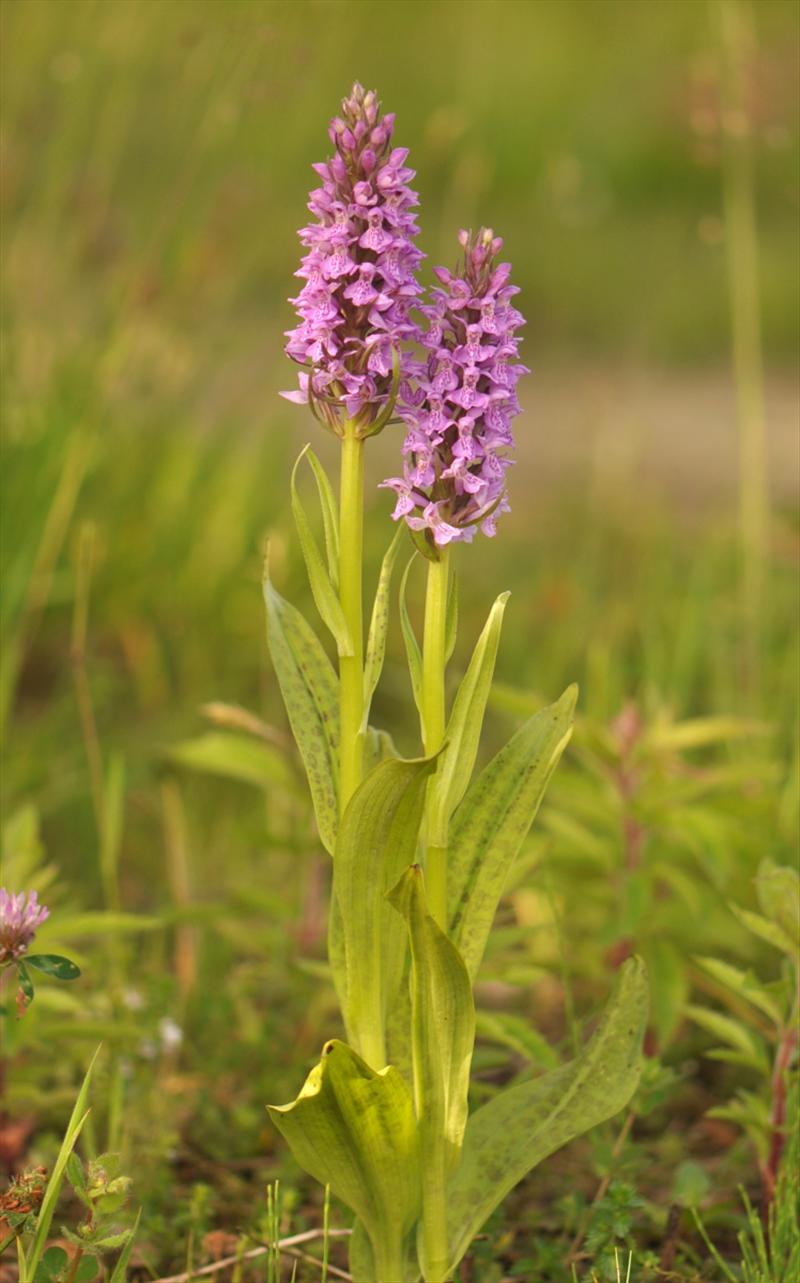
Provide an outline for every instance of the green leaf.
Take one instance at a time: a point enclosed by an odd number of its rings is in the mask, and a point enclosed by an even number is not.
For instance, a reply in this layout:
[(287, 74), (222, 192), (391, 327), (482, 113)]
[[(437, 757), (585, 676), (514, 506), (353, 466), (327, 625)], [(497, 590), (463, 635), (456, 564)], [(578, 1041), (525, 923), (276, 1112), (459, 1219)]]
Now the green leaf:
[(83, 1165), (79, 1157), (73, 1151), (68, 1157), (65, 1171), (67, 1179), (71, 1185), (83, 1202), (87, 1201), (84, 1196), (86, 1193), (86, 1183)]
[(105, 1250), (113, 1250), (121, 1248), (127, 1243), (130, 1232), (129, 1229), (109, 1234), (105, 1234), (94, 1242), (95, 1247)]
[(35, 1275), (34, 1283), (48, 1283), (59, 1275), (69, 1263), (68, 1253), (61, 1247), (55, 1246), (47, 1249), (43, 1255)]
[(469, 977), (460, 955), (427, 911), (422, 869), (417, 864), (407, 869), (387, 898), (405, 920), (409, 935), (412, 962), (411, 973), (412, 1029), (415, 1100), (420, 1127), (423, 1166), (426, 1171), (438, 1160), (444, 1138), (445, 1176), (457, 1160), (467, 1122), (469, 1077), (475, 1034), (475, 1013)]
[(651, 982), (651, 1021), (657, 1035), (659, 1048), (668, 1045), (683, 1015), (688, 993), (688, 980), (684, 954), (669, 939), (653, 938), (647, 944), (644, 954)]
[(775, 948), (787, 954), (792, 960), (796, 960), (798, 952), (798, 942), (788, 937), (782, 927), (777, 923), (748, 910), (743, 909), (735, 905), (731, 905), (731, 910), (736, 918), (751, 932)]
[(701, 1203), (709, 1191), (711, 1184), (708, 1174), (700, 1164), (688, 1159), (679, 1164), (674, 1174), (670, 1202), (676, 1202), (684, 1206), (696, 1206)]
[(123, 1207), (127, 1200), (128, 1195), (127, 1190), (121, 1192), (104, 1194), (97, 1197), (95, 1201), (95, 1205), (99, 1215), (105, 1217), (113, 1214)]
[(24, 962), (17, 962), (17, 977), (27, 1007), (34, 1000), (34, 987)]
[[(373, 1252), (368, 1235), (361, 1221), (356, 1220), (348, 1243), (349, 1271), (354, 1283), (381, 1283), (376, 1274)], [(420, 1279), (420, 1271), (414, 1248), (413, 1234), (409, 1244), (409, 1250), (405, 1273), (398, 1283), (417, 1283)]]
[(712, 1048), (704, 1053), (707, 1059), (746, 1067), (753, 1070), (767, 1078), (770, 1071), (770, 1060), (765, 1048), (760, 1052), (747, 1052), (724, 1048)]
[(127, 1275), (127, 1269), (134, 1245), (141, 1217), (141, 1210), (140, 1208), (135, 1221), (130, 1231), (128, 1239), (117, 1262), (110, 1279), (109, 1283), (125, 1283)]
[(511, 1050), (537, 1066), (548, 1069), (555, 1068), (558, 1064), (558, 1057), (552, 1047), (540, 1033), (532, 1027), (526, 1018), (507, 1012), (489, 1012), (477, 1011), (476, 1016), (476, 1024), (478, 1035), (485, 1040)]
[(58, 955), (48, 954), (41, 954), (37, 955), (26, 955), (26, 964), (46, 974), (63, 981), (71, 981), (77, 979), (81, 974), (80, 968), (69, 959)]
[(264, 789), (276, 784), (285, 788), (294, 787), (292, 773), (282, 754), (275, 748), (246, 735), (220, 732), (208, 732), (198, 737), (182, 741), (169, 748), (167, 755), (170, 760), (195, 771), (229, 778)]
[(270, 652), (293, 733), (305, 766), (321, 839), (327, 850), (333, 852), (338, 824), (338, 751), (339, 729), (338, 698), (336, 678), (330, 663), (315, 634), (299, 612), (280, 596), (266, 574), (264, 585)]
[(647, 982), (642, 962), (632, 958), (621, 967), (612, 995), (591, 1041), (573, 1061), (536, 1079), (504, 1090), (471, 1117), (467, 1126), (460, 1165), (451, 1178), (448, 1190), (451, 1266), (454, 1270), (476, 1233), (514, 1185), (545, 1158), (576, 1137), (619, 1112), (633, 1096), (639, 1078), (641, 1046), (647, 1018)]
[(419, 646), (409, 617), (406, 598), (408, 575), (417, 555), (415, 552), (407, 564), (401, 580), (399, 595), (399, 609), (401, 628), (406, 653), (414, 700), (419, 715), (424, 737), (424, 720), (422, 690), (422, 658)]
[(80, 1089), (45, 1190), (37, 1222), (37, 1227), (28, 1264), (29, 1272), (34, 1275), (43, 1254), (66, 1170), (67, 1161), (76, 1143), (88, 1115), (86, 1104), (93, 1070), (100, 1049), (98, 1047), (90, 1062)]
[(401, 1280), (406, 1273), (409, 1237), (419, 1213), (421, 1179), (417, 1127), (409, 1088), (397, 1070), (390, 1066), (376, 1072), (348, 1046), (334, 1039), (324, 1046), (320, 1063), (312, 1070), (294, 1103), (268, 1107), (273, 1122), (288, 1142), (298, 1163), (353, 1211), (366, 1228), (372, 1247), (379, 1280)]
[(477, 754), (484, 714), (492, 679), (505, 606), (510, 593), (503, 593), (496, 600), (476, 646), (456, 696), (445, 735), (445, 746), (440, 759), (433, 792), (433, 802), (427, 835), (430, 844), (440, 847), (448, 846), (448, 826), (450, 817), (467, 789)]
[[(97, 1278), (99, 1266), (99, 1262), (98, 1258), (90, 1254), (84, 1254), (78, 1266), (74, 1276), (74, 1283), (90, 1283)], [(103, 1247), (105, 1243), (97, 1242), (92, 1246)]]
[(780, 866), (767, 859), (761, 862), (755, 881), (760, 908), (765, 917), (776, 924), (790, 942), (794, 942), (795, 952), (800, 944), (800, 877), (795, 869), (787, 866)]
[(359, 1283), (379, 1283), (376, 1278), (374, 1258), (370, 1241), (366, 1230), (360, 1220), (355, 1221), (348, 1246), (348, 1257), (349, 1271), (353, 1280), (359, 1279)]
[(684, 1013), (698, 1025), (715, 1038), (758, 1062), (760, 1058), (760, 1045), (755, 1036), (738, 1020), (713, 1010), (688, 1003)]
[(677, 723), (660, 723), (648, 729), (643, 738), (647, 750), (677, 752), (704, 747), (737, 739), (769, 734), (771, 728), (767, 724), (751, 720), (727, 716), (692, 719)]
[(335, 941), (331, 958), (348, 1034), (358, 1052), (379, 1068), (373, 1058), (381, 1055), (388, 1007), (400, 985), (405, 951), (405, 931), (384, 897), (414, 857), (424, 804), (426, 781), (435, 764), (435, 759), (389, 759), (377, 766), (359, 787), (344, 812), (335, 849), (333, 894), (340, 911), (335, 925), (341, 929), (341, 949)]
[[(82, 913), (59, 915), (57, 926), (59, 938), (70, 939), (74, 937), (93, 937), (102, 935), (154, 930), (162, 926), (163, 922), (160, 918), (132, 913), (97, 911), (89, 911)], [(38, 935), (42, 937), (50, 934), (50, 923), (46, 923)]]
[(373, 607), (366, 646), (364, 673), (364, 717), (362, 730), (366, 728), (373, 696), (383, 668), (388, 627), (391, 580), (403, 530), (399, 528), (395, 533), (382, 561)]
[(699, 956), (694, 959), (700, 967), (715, 980), (736, 995), (743, 998), (763, 1012), (776, 1026), (781, 1027), (784, 1021), (784, 1017), (780, 1007), (767, 988), (751, 975), (720, 959), (707, 956)]
[(332, 584), (338, 591), (339, 579), (339, 522), (336, 498), (327, 475), (321, 463), (311, 448), (307, 446), (305, 456), (311, 467), (316, 481), (322, 514), (328, 569)]
[(477, 974), (499, 900), (509, 871), (534, 820), (547, 785), (572, 732), (577, 687), (571, 685), (556, 703), (539, 711), (519, 730), (474, 781), (452, 820), (448, 858), (448, 889), (450, 936), (462, 956), (471, 979)]
[(298, 494), (296, 482), (297, 469), (308, 447), (299, 456), (292, 471), (290, 484), (291, 504), (313, 597), (321, 618), (335, 639), (339, 656), (352, 656), (354, 652), (352, 639), (335, 589), (318, 547), (310, 524)]
[(387, 732), (368, 725), (364, 742), (364, 770), (365, 776), (376, 766), (382, 762), (399, 756), (391, 735)]

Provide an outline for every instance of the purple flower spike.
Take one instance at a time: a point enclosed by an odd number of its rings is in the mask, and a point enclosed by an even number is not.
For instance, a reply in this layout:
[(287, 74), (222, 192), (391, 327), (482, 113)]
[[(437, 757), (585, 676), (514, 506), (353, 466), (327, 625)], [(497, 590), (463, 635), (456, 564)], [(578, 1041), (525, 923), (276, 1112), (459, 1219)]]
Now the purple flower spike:
[(420, 308), (429, 325), (421, 340), (428, 353), (427, 359), (413, 363), (407, 370), (411, 377), (401, 384), (398, 412), (407, 426), (403, 476), (389, 479), (382, 486), (395, 490), (398, 497), (393, 515), (440, 547), (455, 541), (470, 542), (477, 528), (493, 537), (497, 516), (508, 510), (504, 475), (512, 462), (507, 453), (513, 445), (511, 422), (520, 410), (515, 391), (518, 380), (528, 368), (518, 362), (519, 339), (514, 335), (525, 320), (510, 302), (519, 289), (509, 284), (510, 264), (494, 264), (503, 242), (489, 229), (480, 229), (476, 236), (463, 230), (458, 236), (465, 255), (459, 276), (443, 268), (433, 269), (442, 286), (431, 291), (430, 302)]
[(298, 296), (292, 299), (301, 323), (287, 334), (286, 354), (305, 368), (299, 377), (299, 389), (282, 393), (288, 400), (309, 405), (323, 423), (341, 436), (344, 417), (355, 420), (361, 436), (380, 430), (390, 413), (397, 387), (410, 360), (404, 349), (408, 339), (419, 340), (419, 328), (409, 317), (409, 309), (421, 292), (415, 276), (423, 255), (412, 242), (418, 231), (413, 212), (418, 196), (408, 185), (415, 172), (406, 166), (407, 149), (392, 147), (394, 115), (382, 115), (376, 94), (357, 83), (342, 105), (342, 116), (332, 119), (328, 133), (336, 152), (329, 162), (313, 165), (323, 184), (311, 193), (309, 207), (316, 220), (298, 233), (308, 250), (296, 275), (305, 282)]
[(13, 897), (3, 887), (0, 891), (0, 964), (16, 961), (26, 952), (38, 929), (49, 916), (49, 910), (38, 903), (37, 893), (33, 890), (26, 895), (22, 892)]

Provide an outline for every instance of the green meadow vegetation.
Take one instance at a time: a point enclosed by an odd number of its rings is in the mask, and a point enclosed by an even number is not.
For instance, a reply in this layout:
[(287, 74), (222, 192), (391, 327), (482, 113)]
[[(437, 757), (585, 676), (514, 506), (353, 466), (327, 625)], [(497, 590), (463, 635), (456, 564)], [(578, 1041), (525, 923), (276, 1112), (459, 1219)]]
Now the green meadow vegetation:
[[(331, 872), (267, 645), (261, 571), (268, 540), (272, 583), (322, 632), (292, 516), (291, 467), (308, 441), (335, 481), (339, 447), (306, 410), (278, 397), (297, 377), (283, 353), (312, 164), (331, 154), (325, 127), (355, 78), (376, 88), (417, 173), (425, 285), (435, 263), (453, 264), (457, 228), (492, 224), (503, 237), (527, 320), (511, 506), (495, 537), (454, 549), (459, 624), (446, 688), (453, 699), (496, 594), (510, 591), (477, 765), (482, 769), (517, 729), (574, 682), (580, 687), (573, 736), (508, 877), (476, 985), (471, 1110), (566, 1064), (588, 1042), (625, 959), (642, 957), (651, 988), (642, 1073), (628, 1105), (537, 1167), (491, 1215), (453, 1276), (463, 1283), (795, 1283), (800, 1274), (798, 1206), (798, 310), (798, 7), (789, 0), (92, 0), (2, 0), (2, 247), (2, 886), (37, 893), (51, 914), (36, 934), (36, 953), (62, 962), (0, 977), (0, 1283), (83, 1283), (205, 1278), (305, 1283), (352, 1277), (349, 1210), (301, 1171), (265, 1106), (292, 1100), (328, 1041), (345, 1037), (326, 950)], [(413, 547), (406, 538), (390, 595), (390, 633), (373, 715), (408, 759), (421, 751), (396, 589)], [(398, 471), (403, 428), (391, 425), (367, 445), (364, 574), (372, 595), (389, 538), (390, 499), (377, 482)], [(425, 589), (420, 557), (406, 581), (409, 618), (421, 632)], [(298, 486), (321, 544), (312, 476), (298, 469)]]

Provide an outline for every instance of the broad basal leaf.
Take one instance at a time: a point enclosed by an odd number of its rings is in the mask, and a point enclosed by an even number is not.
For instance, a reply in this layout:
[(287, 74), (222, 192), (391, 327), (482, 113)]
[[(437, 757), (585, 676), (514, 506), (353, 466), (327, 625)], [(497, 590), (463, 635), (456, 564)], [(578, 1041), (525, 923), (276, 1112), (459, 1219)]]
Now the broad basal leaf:
[(384, 897), (414, 857), (423, 807), (426, 780), (434, 765), (434, 760), (387, 759), (372, 770), (351, 799), (343, 815), (335, 849), (333, 892), (336, 904), (331, 933), (341, 932), (341, 946), (332, 937), (331, 961), (349, 1036), (358, 1050), (378, 1069), (386, 1062), (384, 1032), (388, 1005), (400, 984), (405, 947), (405, 931)]
[(410, 971), (412, 1068), (423, 1177), (422, 1224), (418, 1232), (418, 1253), (425, 1277), (438, 1282), (446, 1277), (448, 1246), (447, 1233), (448, 1176), (457, 1164), (467, 1119), (469, 1076), (475, 1033), (475, 1014), (469, 978), (459, 954), (427, 911), (421, 867), (414, 865), (405, 872), (388, 899), (405, 919), (409, 934), (411, 957)]
[(530, 828), (552, 774), (571, 735), (577, 688), (571, 685), (557, 703), (537, 712), (510, 740), (473, 783), (451, 822), (448, 862), (448, 909), (450, 936), (462, 956), (471, 979), (475, 978), (508, 872)]
[(419, 1215), (420, 1167), (417, 1127), (410, 1090), (401, 1075), (391, 1066), (376, 1072), (347, 1045), (335, 1040), (325, 1045), (320, 1062), (311, 1072), (296, 1100), (287, 1106), (269, 1106), (270, 1116), (289, 1144), (298, 1163), (321, 1184), (326, 1184), (360, 1219), (370, 1239), (378, 1283), (395, 1283), (407, 1275), (408, 1237)]
[(321, 839), (327, 850), (333, 852), (338, 824), (338, 743), (339, 737), (337, 683), (332, 667), (317, 637), (299, 612), (277, 593), (267, 575), (264, 584), (270, 652), (293, 733), (305, 766)]
[(476, 758), (486, 705), (493, 675), (504, 611), (509, 594), (504, 592), (495, 601), (486, 624), (479, 638), (455, 699), (445, 735), (445, 743), (435, 780), (435, 802), (429, 819), (427, 838), (431, 845), (445, 848), (448, 844), (448, 824), (451, 815), (466, 791)]
[(457, 1160), (467, 1120), (467, 1101), (470, 1067), (475, 1035), (475, 1014), (470, 982), (461, 956), (427, 911), (421, 867), (415, 865), (407, 869), (389, 896), (389, 901), (405, 919), (411, 948), (411, 1017), (415, 1098), (420, 1127), (423, 1161), (426, 1171), (430, 1161), (436, 1161), (439, 1137), (444, 1137), (446, 1163), (449, 1168)]
[(623, 1108), (635, 1092), (640, 1072), (641, 1047), (647, 1016), (647, 984), (643, 963), (633, 958), (622, 966), (613, 992), (598, 1027), (585, 1049), (575, 1060), (536, 1079), (502, 1091), (468, 1120), (460, 1164), (451, 1178), (448, 1193), (451, 1269), (455, 1269), (476, 1233), (510, 1190), (531, 1170), (553, 1152)]
[[(377, 1274), (372, 1247), (367, 1233), (361, 1221), (356, 1220), (348, 1245), (349, 1263), (349, 1271), (354, 1283), (382, 1283)], [(398, 1279), (396, 1283), (418, 1283), (421, 1277), (415, 1249), (415, 1234), (410, 1234), (407, 1240), (407, 1257), (404, 1274)]]

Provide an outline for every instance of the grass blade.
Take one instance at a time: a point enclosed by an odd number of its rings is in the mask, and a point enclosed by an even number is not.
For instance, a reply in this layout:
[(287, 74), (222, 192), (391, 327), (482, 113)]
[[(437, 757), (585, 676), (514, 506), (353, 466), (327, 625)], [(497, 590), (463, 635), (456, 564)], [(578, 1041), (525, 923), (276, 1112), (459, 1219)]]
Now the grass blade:
[(88, 1067), (67, 1127), (60, 1149), (44, 1194), (32, 1248), (31, 1256), (27, 1264), (27, 1274), (22, 1277), (34, 1277), (44, 1250), (63, 1181), (68, 1160), (89, 1113), (86, 1105), (92, 1073), (100, 1050), (98, 1046)]
[(109, 1283), (125, 1283), (128, 1264), (132, 1253), (141, 1217), (141, 1210), (140, 1208), (128, 1239), (119, 1257), (112, 1274)]

